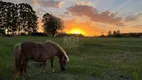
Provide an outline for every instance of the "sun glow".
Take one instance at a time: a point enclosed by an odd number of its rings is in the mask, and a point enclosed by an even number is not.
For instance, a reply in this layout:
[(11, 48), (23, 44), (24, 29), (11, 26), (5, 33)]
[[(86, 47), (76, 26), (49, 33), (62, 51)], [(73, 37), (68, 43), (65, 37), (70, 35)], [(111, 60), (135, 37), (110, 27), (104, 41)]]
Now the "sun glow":
[(80, 34), (85, 35), (85, 32), (80, 29), (76, 28), (73, 29), (68, 32), (71, 34)]

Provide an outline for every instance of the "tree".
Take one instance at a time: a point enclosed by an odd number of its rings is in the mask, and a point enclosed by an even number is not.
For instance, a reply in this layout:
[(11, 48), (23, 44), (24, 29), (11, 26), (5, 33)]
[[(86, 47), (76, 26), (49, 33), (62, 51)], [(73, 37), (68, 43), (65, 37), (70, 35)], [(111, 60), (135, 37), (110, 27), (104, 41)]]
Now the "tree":
[(0, 36), (5, 34), (5, 31), (3, 23), (2, 23), (0, 19)]
[(6, 19), (6, 11), (7, 13), (6, 5), (7, 7), (6, 2), (0, 1), (0, 34), (3, 35), (5, 34), (5, 28), (6, 30), (5, 26), (6, 22), (5, 23)]
[(120, 34), (120, 30), (117, 30), (116, 34)]
[(115, 31), (113, 33), (113, 37), (122, 37), (122, 36), (120, 32), (120, 30)]
[(113, 31), (113, 36), (115, 37), (117, 33), (115, 32), (117, 31)]
[(108, 33), (109, 38), (111, 35), (112, 37), (112, 32), (110, 30)]
[(6, 33), (8, 34), (10, 32), (14, 32), (15, 31), (16, 23), (17, 18), (16, 18), (18, 14), (17, 15), (16, 5), (10, 2), (4, 2), (0, 1), (0, 18), (1, 16), (0, 23), (2, 24), (1, 27), (1, 31), (3, 32), (8, 31)]
[(30, 33), (31, 32), (36, 32), (37, 30), (37, 17), (35, 12), (29, 4), (23, 3), (19, 4), (15, 4), (10, 2), (6, 2), (0, 1), (0, 34), (3, 34), (4, 36), (5, 32), (8, 34), (9, 34), (9, 32), (13, 33), (17, 31), (18, 31), (20, 35), (21, 31)]
[(7, 10), (6, 23), (5, 27), (6, 27), (8, 35), (10, 31), (11, 32), (14, 33), (16, 30), (17, 25), (15, 24), (17, 24), (17, 20), (18, 16), (16, 5), (12, 3), (8, 2), (7, 5), (7, 9), (9, 10)]
[(116, 33), (116, 37), (121, 37), (120, 30), (117, 30)]
[(47, 13), (43, 15), (43, 19), (42, 19), (44, 31), (45, 33), (53, 36), (57, 33), (57, 31), (62, 29), (64, 27), (63, 24), (62, 20), (59, 18), (52, 15), (48, 13)]
[(31, 5), (24, 3), (22, 3), (18, 5), (18, 13), (19, 15), (17, 21), (18, 25), (18, 29), (17, 27), (19, 35), (22, 31), (25, 32), (31, 33), (32, 32), (36, 32), (37, 28), (37, 18), (38, 18), (35, 12), (32, 8)]
[(103, 31), (100, 36), (100, 37), (104, 37), (105, 36)]

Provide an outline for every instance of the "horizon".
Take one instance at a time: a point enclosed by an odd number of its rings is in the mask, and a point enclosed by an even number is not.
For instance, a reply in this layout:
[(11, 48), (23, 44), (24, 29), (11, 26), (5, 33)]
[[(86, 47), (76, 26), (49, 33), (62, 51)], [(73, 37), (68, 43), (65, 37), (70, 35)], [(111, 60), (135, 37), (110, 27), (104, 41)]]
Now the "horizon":
[(64, 25), (65, 27), (63, 30), (63, 32), (67, 33), (71, 33), (82, 34), (86, 36), (102, 35), (102, 32), (107, 35), (108, 31), (120, 30), (122, 34), (123, 33), (127, 33), (142, 32), (142, 6), (141, 8), (142, 1), (124, 0), (126, 1), (120, 0), (108, 0), (108, 2), (105, 2), (105, 0), (100, 0), (102, 1), (96, 0), (1, 0), (3, 1), (17, 3), (27, 3), (31, 5), (36, 12), (37, 16), (39, 17), (38, 20), (39, 23), (38, 24), (39, 30), (37, 31), (41, 32), (43, 31), (41, 25), (42, 27), (42, 21), (41, 23), (42, 17), (45, 13), (50, 13), (60, 18), (64, 21)]

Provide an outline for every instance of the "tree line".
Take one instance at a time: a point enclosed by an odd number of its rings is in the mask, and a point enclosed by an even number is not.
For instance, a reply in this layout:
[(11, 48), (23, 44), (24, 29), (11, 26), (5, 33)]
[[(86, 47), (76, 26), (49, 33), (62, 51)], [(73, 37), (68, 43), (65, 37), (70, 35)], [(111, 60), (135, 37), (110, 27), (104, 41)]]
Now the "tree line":
[[(37, 33), (38, 28), (37, 23), (38, 25), (38, 18), (35, 11), (33, 10), (32, 6), (26, 3), (15, 4), (10, 2), (6, 2), (0, 1), (0, 35), (4, 35), (9, 34), (16, 35), (16, 34), (20, 35), (22, 33), (26, 34)], [(48, 13), (45, 13), (42, 18), (44, 33), (47, 34), (54, 36), (57, 32), (59, 30), (63, 28), (63, 23), (61, 19), (52, 15)]]
[(108, 31), (108, 33), (109, 34), (105, 35), (103, 33), (98, 37), (114, 37), (119, 38), (123, 37), (128, 38), (133, 37), (137, 38), (141, 38), (142, 37), (142, 33), (121, 33), (120, 30), (116, 30), (118, 31)]

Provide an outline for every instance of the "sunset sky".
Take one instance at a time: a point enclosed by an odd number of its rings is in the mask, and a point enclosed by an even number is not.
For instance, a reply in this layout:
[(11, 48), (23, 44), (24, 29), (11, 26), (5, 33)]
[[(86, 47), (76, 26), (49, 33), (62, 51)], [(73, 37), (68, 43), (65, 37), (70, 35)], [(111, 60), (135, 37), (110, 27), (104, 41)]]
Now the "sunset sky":
[(100, 35), (103, 31), (105, 35), (109, 30), (119, 30), (124, 33), (129, 32), (142, 32), (142, 0), (3, 0), (15, 3), (19, 3), (23, 2), (26, 3), (31, 4), (34, 10), (36, 11), (39, 18), (38, 20), (39, 22), (39, 31), (43, 31), (41, 29), (41, 25), (42, 25), (41, 21), (43, 14), (48, 13), (50, 13), (63, 19), (65, 27), (63, 31), (69, 33), (81, 33), (87, 36)]

